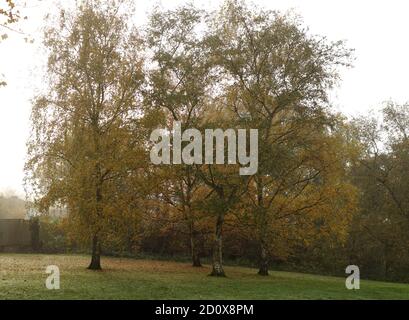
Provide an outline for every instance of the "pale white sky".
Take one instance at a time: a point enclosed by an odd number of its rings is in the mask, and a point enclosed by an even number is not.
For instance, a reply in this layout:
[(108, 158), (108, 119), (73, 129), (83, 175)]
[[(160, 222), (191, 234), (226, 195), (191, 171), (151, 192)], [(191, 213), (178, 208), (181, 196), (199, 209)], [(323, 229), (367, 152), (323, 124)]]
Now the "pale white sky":
[[(292, 8), (303, 17), (306, 26), (310, 28), (311, 33), (327, 36), (331, 40), (347, 40), (348, 46), (355, 49), (355, 68), (342, 72), (342, 84), (331, 94), (334, 107), (348, 115), (369, 112), (370, 108), (378, 107), (386, 100), (392, 99), (398, 102), (409, 101), (408, 81), (406, 80), (409, 75), (409, 43), (408, 39), (409, 21), (407, 15), (409, 11), (409, 1), (405, 0), (255, 0), (251, 1), (260, 7), (284, 11)], [(29, 127), (30, 101), (37, 89), (41, 88), (42, 66), (45, 60), (40, 51), (42, 18), (45, 14), (56, 12), (55, 0), (29, 0), (28, 8), (24, 10), (29, 19), (20, 24), (21, 28), (36, 40), (34, 44), (24, 43), (24, 37), (17, 34), (10, 34), (10, 38), (0, 44), (0, 73), (4, 74), (9, 86), (0, 89), (0, 149), (2, 154), (0, 158), (0, 192), (13, 190), (23, 197), (23, 171)], [(137, 0), (136, 21), (144, 23), (147, 11), (157, 2), (151, 0)], [(201, 8), (215, 8), (222, 1), (216, 0), (194, 1)], [(162, 5), (166, 8), (174, 7), (186, 1), (183, 0), (161, 0)], [(74, 3), (74, 0), (64, 0), (63, 3)]]

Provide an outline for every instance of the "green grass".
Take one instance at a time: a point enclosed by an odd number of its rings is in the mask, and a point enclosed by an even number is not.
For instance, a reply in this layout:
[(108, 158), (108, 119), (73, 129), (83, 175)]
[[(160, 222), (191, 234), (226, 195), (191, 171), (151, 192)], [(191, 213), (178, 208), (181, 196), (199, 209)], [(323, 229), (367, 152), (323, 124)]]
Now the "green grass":
[[(125, 259), (102, 257), (103, 271), (91, 271), (86, 269), (90, 257), (77, 255), (1, 254), (0, 255), (0, 299), (409, 299), (409, 284), (402, 284), (371, 281), (361, 281), (361, 290), (346, 290), (344, 278), (284, 272), (272, 272), (269, 277), (258, 277), (255, 269), (239, 267), (226, 267), (227, 278), (209, 278), (210, 266), (206, 265), (202, 268), (193, 268), (187, 263), (147, 260)], [(45, 270), (48, 265), (58, 265), (61, 273), (61, 290), (48, 290), (45, 286), (46, 275)]]

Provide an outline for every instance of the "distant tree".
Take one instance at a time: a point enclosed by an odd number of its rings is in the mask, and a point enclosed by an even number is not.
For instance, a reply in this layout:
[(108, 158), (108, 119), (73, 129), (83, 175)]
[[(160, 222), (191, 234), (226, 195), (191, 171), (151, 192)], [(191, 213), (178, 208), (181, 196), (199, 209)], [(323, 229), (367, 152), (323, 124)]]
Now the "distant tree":
[(355, 124), (357, 128), (357, 135), (360, 139), (364, 150), (360, 164), (366, 168), (366, 173), (375, 179), (376, 183), (384, 189), (395, 208), (397, 213), (406, 218), (409, 218), (409, 204), (408, 200), (409, 188), (407, 173), (409, 166), (409, 109), (408, 105), (400, 105), (390, 102), (382, 111), (382, 121), (373, 117), (362, 117), (355, 120)]
[(40, 243), (41, 245), (40, 238), (40, 222), (39, 217), (32, 217), (30, 220), (30, 224), (31, 242), (31, 248), (34, 252), (38, 252), (38, 251), (40, 248)]
[(22, 219), (26, 218), (26, 212), (27, 214), (26, 206), (26, 202), (18, 197), (13, 195), (10, 196), (0, 195), (0, 219)]
[(375, 247), (383, 268), (383, 276), (388, 277), (394, 266), (396, 267), (403, 258), (408, 256), (407, 247), (409, 243), (407, 236), (409, 223), (409, 123), (409, 108), (407, 104), (400, 105), (389, 101), (378, 117), (372, 115), (367, 117), (361, 117), (354, 120), (356, 134), (362, 145), (362, 153), (359, 164), (354, 170), (354, 181), (361, 190), (360, 213), (358, 222), (361, 232), (361, 236), (357, 235), (359, 241), (364, 241), (363, 233), (373, 242), (369, 245), (366, 240), (366, 248)]

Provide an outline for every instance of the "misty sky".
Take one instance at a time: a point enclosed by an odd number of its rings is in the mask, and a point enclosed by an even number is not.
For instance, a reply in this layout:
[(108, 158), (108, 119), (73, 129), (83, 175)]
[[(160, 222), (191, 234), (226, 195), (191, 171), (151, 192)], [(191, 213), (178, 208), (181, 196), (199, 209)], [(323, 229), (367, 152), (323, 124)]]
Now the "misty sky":
[[(384, 101), (391, 99), (401, 103), (409, 101), (409, 95), (406, 79), (409, 75), (409, 43), (408, 39), (409, 23), (408, 14), (409, 4), (407, 0), (372, 1), (365, 0), (255, 0), (251, 2), (259, 6), (283, 11), (291, 9), (303, 17), (305, 25), (309, 27), (311, 33), (327, 36), (331, 40), (347, 40), (348, 46), (355, 49), (355, 67), (342, 73), (342, 81), (339, 87), (331, 93), (332, 101), (336, 109), (348, 115), (355, 115), (359, 113), (366, 113), (373, 108), (379, 108)], [(29, 133), (30, 100), (41, 86), (42, 70), (45, 58), (40, 49), (42, 18), (45, 14), (55, 12), (55, 0), (30, 0), (28, 7), (24, 11), (29, 19), (19, 24), (20, 28), (35, 40), (34, 44), (25, 43), (23, 35), (9, 33), (10, 39), (0, 43), (0, 74), (4, 74), (9, 86), (0, 89), (0, 149), (2, 154), (0, 160), (0, 192), (13, 191), (23, 196), (23, 172), (26, 150), (26, 143)], [(135, 19), (140, 23), (144, 23), (148, 11), (157, 1), (138, 0)], [(221, 1), (194, 1), (200, 8), (215, 8)], [(186, 1), (180, 0), (164, 0), (160, 2), (165, 8), (173, 7)], [(64, 0), (64, 4), (75, 1)], [(6, 30), (0, 30), (1, 34)]]

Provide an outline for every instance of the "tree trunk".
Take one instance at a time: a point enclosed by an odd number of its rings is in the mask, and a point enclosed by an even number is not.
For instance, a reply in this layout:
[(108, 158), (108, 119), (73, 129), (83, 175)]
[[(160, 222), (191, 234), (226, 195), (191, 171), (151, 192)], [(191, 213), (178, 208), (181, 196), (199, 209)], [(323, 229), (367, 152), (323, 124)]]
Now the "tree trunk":
[(262, 188), (260, 186), (259, 191), (260, 189), (258, 199), (259, 207), (257, 215), (258, 215), (258, 219), (259, 239), (260, 252), (259, 261), (259, 269), (258, 274), (264, 276), (268, 276), (268, 264), (269, 260), (268, 256), (267, 233), (268, 233), (267, 226), (268, 225), (266, 209), (262, 206), (263, 202), (262, 192)]
[(39, 251), (41, 246), (40, 239), (40, 224), (39, 219), (38, 217), (34, 217), (30, 219), (29, 225), (31, 233), (31, 249), (34, 251), (32, 252), (37, 252)]
[(268, 256), (266, 247), (264, 242), (262, 241), (261, 240), (260, 247), (260, 264), (258, 274), (264, 276), (268, 276)]
[[(88, 269), (93, 270), (101, 270), (100, 258), (101, 252), (101, 245), (100, 240), (98, 237), (98, 231), (95, 231), (92, 241), (92, 257), (91, 262)], [(96, 205), (96, 216), (98, 219), (102, 219), (103, 208), (102, 207), (102, 188), (101, 169), (99, 164), (97, 164), (96, 169), (96, 177), (97, 177), (95, 193)]]
[(198, 245), (197, 233), (194, 226), (193, 221), (190, 225), (190, 240), (191, 246), (192, 266), (195, 267), (202, 267), (200, 259), (200, 255)]
[(210, 276), (222, 277), (226, 277), (223, 269), (222, 256), (222, 228), (224, 220), (224, 213), (222, 213), (217, 217), (215, 236), (213, 247), (213, 261), (212, 266), (213, 268), (211, 273)]
[(383, 265), (384, 267), (384, 278), (385, 280), (388, 279), (389, 273), (389, 262), (388, 255), (389, 249), (388, 245), (384, 245), (384, 261)]
[[(200, 253), (198, 241), (198, 233), (195, 228), (195, 217), (194, 210), (192, 210), (192, 191), (194, 183), (191, 177), (191, 170), (189, 166), (187, 169), (187, 182), (185, 190), (185, 197), (182, 191), (182, 199), (185, 205), (183, 207), (184, 213), (187, 215), (189, 231), (190, 241), (190, 245), (192, 261), (192, 267), (202, 267), (200, 259)], [(181, 190), (184, 190), (183, 185)]]
[(262, 177), (258, 176), (255, 176), (255, 180), (257, 189), (257, 205), (258, 207), (255, 213), (256, 218), (257, 222), (257, 227), (259, 234), (260, 255), (259, 260), (259, 269), (258, 274), (264, 276), (268, 276), (268, 258), (266, 242), (267, 224), (267, 219), (266, 210), (264, 204), (264, 186), (262, 182)]
[(93, 270), (101, 270), (100, 258), (101, 250), (101, 246), (97, 235), (94, 235), (93, 239), (92, 240), (92, 257), (90, 265), (89, 264), (88, 269)]
[(199, 253), (195, 244), (192, 248), (192, 266), (195, 267), (202, 267), (202, 266)]

